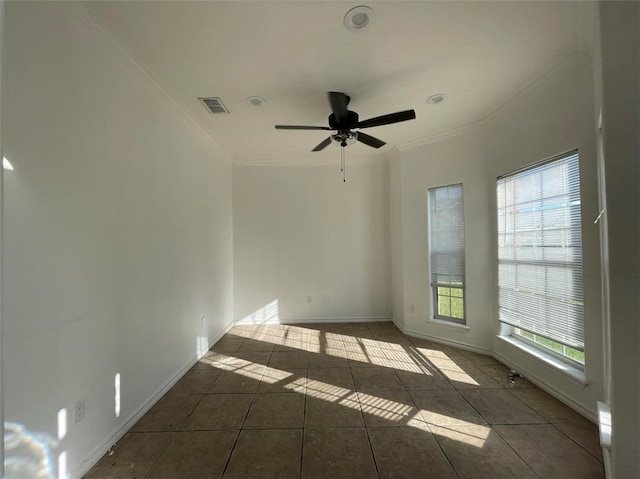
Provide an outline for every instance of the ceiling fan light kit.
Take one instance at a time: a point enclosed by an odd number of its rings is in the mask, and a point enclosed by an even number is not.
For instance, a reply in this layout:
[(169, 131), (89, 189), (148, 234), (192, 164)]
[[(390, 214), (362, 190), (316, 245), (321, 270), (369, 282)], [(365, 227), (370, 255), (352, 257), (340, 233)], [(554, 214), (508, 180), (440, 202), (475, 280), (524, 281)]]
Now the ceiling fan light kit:
[(347, 131), (349, 132), (340, 132), (335, 134), (330, 137), (334, 144), (343, 148), (357, 142), (358, 132)]
[(344, 18), (344, 24), (347, 29), (354, 32), (362, 31), (364, 29), (370, 26), (373, 21), (373, 11), (370, 7), (364, 6), (357, 6), (348, 11)]

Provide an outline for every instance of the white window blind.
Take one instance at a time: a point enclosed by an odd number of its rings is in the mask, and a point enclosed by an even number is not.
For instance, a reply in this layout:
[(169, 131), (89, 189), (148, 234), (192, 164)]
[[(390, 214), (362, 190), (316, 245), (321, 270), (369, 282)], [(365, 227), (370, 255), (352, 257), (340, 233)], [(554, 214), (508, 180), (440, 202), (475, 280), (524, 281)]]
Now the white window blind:
[(504, 323), (579, 350), (584, 351), (583, 308), (583, 287), (579, 163), (578, 151), (574, 151), (533, 167), (498, 178), (497, 187), (499, 300), (499, 320)]
[(450, 284), (460, 286), (464, 284), (465, 265), (464, 260), (464, 225), (462, 184), (453, 185), (429, 189), (429, 195), (430, 257), (431, 279), (433, 284)]

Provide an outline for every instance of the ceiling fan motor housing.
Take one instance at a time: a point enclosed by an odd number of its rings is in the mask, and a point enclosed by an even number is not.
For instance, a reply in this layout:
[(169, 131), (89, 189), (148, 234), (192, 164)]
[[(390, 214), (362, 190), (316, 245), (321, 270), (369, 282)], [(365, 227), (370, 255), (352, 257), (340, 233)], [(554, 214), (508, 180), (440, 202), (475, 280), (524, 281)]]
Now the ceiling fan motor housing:
[(333, 112), (328, 118), (329, 125), (332, 129), (340, 131), (344, 131), (349, 130), (356, 127), (359, 121), (359, 115), (355, 112), (351, 111), (347, 111), (347, 116), (342, 122), (338, 122)]

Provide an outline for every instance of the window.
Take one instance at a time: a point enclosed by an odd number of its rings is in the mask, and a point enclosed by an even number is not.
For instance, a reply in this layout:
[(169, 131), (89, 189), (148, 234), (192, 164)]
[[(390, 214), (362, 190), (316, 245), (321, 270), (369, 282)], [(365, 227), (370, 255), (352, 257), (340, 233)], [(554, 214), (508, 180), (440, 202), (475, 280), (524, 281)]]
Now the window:
[(497, 182), (499, 319), (504, 325), (508, 325), (512, 335), (573, 361), (584, 364), (583, 293), (579, 167), (579, 156), (577, 150), (532, 167), (500, 177)]
[(462, 184), (453, 185), (428, 189), (429, 215), (429, 233), (430, 255), (431, 281), (434, 305), (433, 310), (434, 318), (448, 320), (465, 324), (464, 263), (464, 225)]

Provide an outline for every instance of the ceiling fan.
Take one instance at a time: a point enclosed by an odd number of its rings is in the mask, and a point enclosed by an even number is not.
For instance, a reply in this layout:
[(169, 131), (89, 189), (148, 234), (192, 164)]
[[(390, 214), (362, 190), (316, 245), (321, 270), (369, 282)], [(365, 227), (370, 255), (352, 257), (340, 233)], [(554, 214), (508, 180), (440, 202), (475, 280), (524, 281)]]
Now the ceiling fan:
[(304, 130), (321, 130), (336, 131), (336, 133), (330, 136), (314, 148), (312, 151), (321, 151), (333, 141), (344, 147), (357, 141), (374, 148), (379, 148), (387, 144), (379, 139), (359, 131), (351, 131), (355, 129), (360, 129), (385, 125), (411, 120), (417, 118), (413, 109), (371, 118), (363, 121), (359, 121), (359, 115), (355, 112), (347, 109), (350, 99), (345, 93), (337, 92), (328, 92), (328, 97), (332, 112), (328, 118), (329, 127), (317, 126), (275, 125), (275, 129)]

